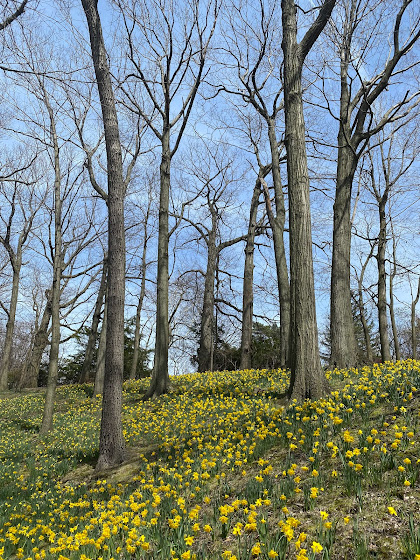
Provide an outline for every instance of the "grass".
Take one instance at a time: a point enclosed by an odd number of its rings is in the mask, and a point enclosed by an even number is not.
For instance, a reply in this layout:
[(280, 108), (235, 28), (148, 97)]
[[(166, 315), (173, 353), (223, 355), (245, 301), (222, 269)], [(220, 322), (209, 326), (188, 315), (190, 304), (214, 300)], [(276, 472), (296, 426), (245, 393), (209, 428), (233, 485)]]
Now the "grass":
[(338, 370), (328, 373), (333, 392), (324, 401), (286, 404), (276, 398), (288, 385), (287, 371), (243, 371), (185, 375), (173, 378), (170, 394), (151, 402), (142, 402), (139, 397), (148, 381), (127, 382), (124, 387), (123, 421), (128, 457), (122, 466), (105, 473), (95, 472), (101, 401), (90, 397), (93, 388), (88, 385), (59, 388), (53, 432), (41, 438), (38, 432), (42, 414), (44, 396), (40, 392), (0, 395), (0, 559), (112, 560), (138, 558), (191, 560), (230, 559), (366, 559), (370, 558), (420, 560), (420, 416), (420, 362), (408, 361), (354, 370)]

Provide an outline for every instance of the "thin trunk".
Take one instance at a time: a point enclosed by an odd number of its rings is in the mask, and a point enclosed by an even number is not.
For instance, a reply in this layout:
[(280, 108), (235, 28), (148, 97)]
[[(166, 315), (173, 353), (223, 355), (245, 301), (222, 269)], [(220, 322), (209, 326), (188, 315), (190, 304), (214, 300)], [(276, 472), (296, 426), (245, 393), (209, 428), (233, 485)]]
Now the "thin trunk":
[(48, 344), (48, 329), (52, 313), (52, 290), (46, 291), (47, 299), (44, 311), (39, 326), (38, 326), (35, 334), (31, 352), (25, 364), (19, 384), (18, 389), (27, 388), (36, 388), (38, 385), (38, 378), (42, 357)]
[(213, 216), (213, 226), (210, 232), (207, 244), (208, 252), (203, 301), (203, 305), (201, 317), (200, 336), (200, 341), (198, 353), (198, 372), (212, 371), (213, 367), (212, 346), (213, 348), (214, 316), (214, 291), (215, 275), (218, 252), (216, 246), (216, 229), (215, 216)]
[(358, 300), (357, 300), (361, 322), (362, 324), (364, 334), (366, 350), (366, 358), (368, 363), (373, 363), (373, 352), (370, 338), (370, 334), (368, 324), (366, 318), (363, 296), (363, 285), (364, 275), (369, 262), (373, 255), (374, 245), (372, 245), (370, 252), (362, 266), (362, 267), (358, 281)]
[(240, 370), (250, 369), (252, 365), (252, 338), (253, 316), (253, 293), (254, 261), (255, 236), (257, 224), (257, 218), (259, 198), (261, 191), (261, 184), (260, 177), (258, 177), (253, 191), (253, 195), (251, 200), (247, 239), (246, 238), (244, 271), (243, 290), (242, 322), (241, 343), (241, 355)]
[(0, 391), (5, 391), (8, 389), (8, 385), (10, 361), (12, 350), (14, 329), (15, 325), (16, 311), (18, 299), (20, 275), (22, 260), (22, 252), (21, 249), (14, 259), (13, 266), (12, 290), (6, 330), (5, 339), (0, 369)]
[(93, 316), (91, 329), (89, 334), (88, 343), (86, 349), (84, 361), (82, 365), (80, 376), (80, 383), (88, 383), (91, 379), (91, 372), (93, 356), (98, 334), (98, 327), (100, 319), (101, 311), (106, 289), (106, 276), (107, 272), (106, 267), (106, 258), (103, 264), (102, 274)]
[(397, 272), (396, 257), (396, 242), (393, 228), (391, 220), (391, 226), (393, 245), (393, 264), (392, 271), (389, 277), (389, 302), (390, 314), (393, 337), (394, 346), (395, 352), (395, 359), (400, 362), (401, 359), (400, 345), (399, 341), (398, 334), (395, 317), (394, 306), (394, 296), (393, 283)]
[(386, 292), (386, 270), (385, 266), (386, 248), (386, 218), (385, 209), (387, 198), (386, 192), (379, 202), (379, 214), (380, 226), (378, 242), (377, 262), (378, 270), (378, 301), (377, 305), (378, 309), (378, 314), (379, 330), (381, 350), (381, 356), (382, 362), (389, 361), (391, 360), (389, 336), (388, 331), (387, 309)]
[(169, 233), (168, 222), (170, 183), (170, 167), (171, 163), (170, 140), (170, 131), (169, 124), (165, 123), (162, 138), (162, 158), (160, 168), (160, 195), (159, 218), (158, 251), (157, 292), (157, 312), (154, 366), (150, 385), (144, 397), (146, 399), (164, 394), (168, 391), (169, 384), (168, 361), (169, 335), (168, 299), (169, 279), (168, 256)]
[(302, 68), (305, 57), (329, 18), (334, 2), (327, 2), (320, 8), (318, 17), (298, 46), (297, 41), (297, 31), (296, 8), (294, 0), (281, 0), (282, 11), (284, 67), (285, 129), (289, 198), (291, 325), (290, 352), (291, 378), (288, 396), (301, 400), (307, 398), (316, 399), (325, 395), (328, 390), (328, 383), (322, 370), (320, 361), (316, 313), (312, 249), (311, 221), (308, 171), (305, 138), (305, 127), (303, 111), (302, 82)]
[(278, 145), (275, 130), (275, 123), (273, 119), (268, 120), (268, 133), (271, 153), (272, 167), (272, 173), (275, 197), (276, 216), (272, 215), (270, 220), (270, 224), (273, 234), (273, 240), (277, 275), (280, 309), (280, 364), (285, 367), (289, 360), (290, 332), (290, 291), (288, 270), (284, 242), (284, 233), (286, 212), (281, 178)]
[(125, 184), (123, 172), (121, 146), (114, 94), (108, 62), (96, 0), (81, 0), (85, 13), (89, 29), (90, 41), (97, 85), (100, 99), (104, 129), (107, 158), (108, 196), (108, 273), (107, 290), (108, 311), (105, 373), (98, 463), (96, 468), (100, 470), (120, 464), (123, 460), (125, 446), (122, 425), (122, 391), (124, 360), (124, 311), (125, 289), (125, 244), (124, 211)]
[(137, 367), (139, 354), (140, 334), (140, 326), (141, 314), (146, 288), (146, 280), (147, 264), (146, 260), (147, 252), (147, 237), (146, 233), (147, 221), (146, 219), (145, 230), (145, 238), (143, 246), (141, 265), (141, 281), (140, 294), (136, 311), (136, 320), (135, 327), (134, 346), (133, 359), (129, 379), (135, 379), (136, 377)]
[(55, 229), (54, 244), (53, 273), (51, 308), (52, 326), (47, 387), (45, 399), (43, 416), (39, 434), (45, 434), (53, 428), (53, 413), (58, 373), (58, 367), (60, 336), (60, 307), (62, 264), (62, 211), (60, 157), (57, 133), (56, 130), (53, 110), (49, 102), (46, 92), (44, 90), (44, 99), (49, 114), (52, 144), (54, 148), (54, 168), (55, 172), (54, 189), (54, 225)]
[(97, 358), (96, 370), (93, 397), (100, 394), (103, 394), (104, 385), (106, 353), (107, 322), (108, 309), (107, 298), (105, 295), (105, 302), (103, 314), (103, 319), (101, 332), (99, 342)]
[(411, 332), (412, 354), (413, 360), (417, 360), (417, 340), (416, 317), (416, 306), (419, 300), (420, 296), (420, 276), (418, 282), (417, 294), (411, 305)]

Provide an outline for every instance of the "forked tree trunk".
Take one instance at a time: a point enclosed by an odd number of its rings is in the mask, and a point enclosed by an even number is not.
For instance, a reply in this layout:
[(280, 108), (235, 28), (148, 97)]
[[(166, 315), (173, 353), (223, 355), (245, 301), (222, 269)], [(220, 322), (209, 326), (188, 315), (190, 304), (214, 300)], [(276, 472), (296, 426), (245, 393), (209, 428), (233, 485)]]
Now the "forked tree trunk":
[(215, 275), (218, 253), (216, 246), (216, 225), (215, 218), (213, 215), (213, 222), (207, 243), (208, 254), (207, 258), (207, 262), (201, 319), (200, 332), (200, 342), (198, 352), (198, 372), (212, 371), (213, 367), (213, 363), (212, 355), (213, 351), (214, 315), (214, 291)]
[(13, 268), (12, 290), (7, 322), (5, 338), (1, 363), (0, 368), (0, 391), (6, 391), (8, 388), (8, 384), (10, 363), (13, 341), (16, 313), (18, 299), (20, 275), (22, 260), (22, 253), (20, 249), (20, 254), (17, 254), (12, 264)]
[(34, 336), (33, 344), (29, 355), (25, 363), (24, 367), (18, 388), (20, 390), (24, 388), (36, 388), (38, 385), (38, 378), (42, 357), (48, 344), (48, 329), (52, 313), (52, 290), (46, 290), (47, 299), (44, 311), (39, 325)]
[(106, 277), (107, 273), (106, 266), (106, 258), (103, 264), (101, 279), (96, 302), (93, 315), (91, 328), (86, 349), (85, 356), (82, 366), (80, 376), (80, 383), (88, 383), (91, 379), (91, 372), (93, 356), (98, 334), (98, 327), (100, 319), (101, 311), (106, 289)]
[(122, 428), (122, 391), (124, 360), (124, 310), (125, 288), (125, 244), (124, 211), (125, 183), (123, 175), (122, 157), (118, 121), (108, 61), (97, 4), (97, 0), (81, 0), (88, 24), (92, 56), (101, 105), (107, 157), (108, 193), (108, 275), (107, 298), (108, 303), (107, 320), (105, 373), (99, 451), (99, 456), (96, 469), (100, 470), (120, 464), (124, 457), (124, 438)]
[(307, 54), (328, 21), (335, 2), (326, 0), (320, 9), (317, 18), (298, 45), (297, 33), (296, 7), (293, 0), (281, 0), (282, 12), (284, 68), (285, 128), (289, 198), (291, 317), (291, 337), (290, 354), (291, 376), (289, 396), (300, 400), (307, 398), (316, 399), (325, 395), (328, 390), (328, 383), (321, 367), (318, 342), (313, 266), (309, 182), (305, 138), (305, 127), (303, 111), (302, 84), (302, 67)]
[(337, 185), (334, 209), (334, 221), (331, 287), (331, 361), (340, 367), (351, 366), (356, 364), (357, 349), (351, 311), (350, 270), (350, 254), (351, 232), (350, 210), (352, 185), (358, 161), (366, 147), (369, 139), (407, 110), (407, 96), (402, 96), (400, 101), (391, 109), (376, 117), (377, 126), (373, 126), (371, 119), (373, 107), (380, 108), (375, 102), (387, 88), (389, 81), (402, 57), (410, 51), (420, 36), (419, 30), (414, 26), (411, 33), (402, 41), (400, 34), (404, 14), (411, 4), (411, 0), (402, 0), (396, 7), (391, 51), (382, 69), (378, 71), (377, 75), (362, 82), (358, 91), (354, 91), (355, 81), (349, 66), (354, 55), (353, 38), (361, 33), (357, 28), (364, 19), (365, 10), (369, 3), (362, 4), (357, 0), (350, 0), (346, 8), (340, 56), (340, 76), (341, 84), (340, 107), (340, 127), (338, 137)]

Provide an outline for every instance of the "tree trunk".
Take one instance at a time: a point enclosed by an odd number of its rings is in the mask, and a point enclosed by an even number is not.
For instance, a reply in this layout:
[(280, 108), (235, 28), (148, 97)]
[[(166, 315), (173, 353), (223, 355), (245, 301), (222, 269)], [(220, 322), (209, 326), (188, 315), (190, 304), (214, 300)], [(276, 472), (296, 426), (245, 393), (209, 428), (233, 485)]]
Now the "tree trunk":
[(214, 289), (215, 275), (218, 253), (216, 246), (216, 225), (215, 216), (213, 216), (212, 230), (210, 232), (207, 244), (208, 249), (207, 266), (206, 270), (202, 312), (201, 316), (200, 337), (200, 341), (198, 353), (198, 372), (212, 371), (213, 367), (213, 361), (212, 357), (214, 326)]
[(272, 173), (275, 197), (276, 211), (276, 216), (271, 215), (270, 224), (273, 234), (273, 241), (277, 274), (280, 308), (280, 364), (284, 367), (288, 363), (290, 340), (290, 293), (289, 278), (287, 264), (284, 241), (285, 215), (285, 205), (280, 170), (278, 145), (275, 130), (275, 122), (271, 119), (268, 123), (268, 133), (270, 145), (272, 165)]
[(100, 470), (114, 466), (123, 462), (124, 448), (124, 440), (121, 415), (122, 409), (122, 391), (124, 360), (124, 310), (125, 288), (125, 244), (124, 211), (125, 182), (123, 176), (122, 158), (117, 113), (108, 62), (96, 0), (82, 0), (89, 30), (91, 48), (103, 119), (107, 159), (108, 191), (108, 281), (107, 289), (108, 311), (105, 374), (98, 462), (96, 468)]
[(88, 383), (91, 379), (91, 372), (93, 356), (98, 334), (98, 327), (100, 319), (101, 311), (106, 289), (106, 277), (107, 273), (106, 266), (106, 258), (103, 264), (102, 274), (93, 316), (91, 329), (89, 334), (88, 343), (86, 349), (84, 361), (82, 365), (79, 383)]
[(18, 389), (27, 388), (36, 388), (38, 385), (38, 381), (39, 371), (43, 354), (48, 344), (48, 327), (51, 319), (52, 311), (52, 290), (47, 290), (46, 294), (47, 298), (46, 305), (39, 325), (34, 336), (31, 352), (26, 361), (19, 384)]
[(134, 348), (133, 357), (129, 379), (135, 379), (136, 377), (137, 367), (139, 354), (140, 334), (140, 326), (141, 314), (143, 302), (145, 296), (147, 263), (146, 264), (147, 248), (147, 233), (146, 231), (147, 223), (146, 221), (145, 230), (145, 238), (144, 242), (142, 255), (141, 274), (141, 282), (140, 293), (136, 313), (135, 333), (134, 340)]
[(378, 242), (377, 262), (378, 270), (378, 314), (379, 330), (381, 350), (381, 356), (382, 362), (389, 361), (391, 360), (388, 327), (387, 312), (386, 289), (386, 271), (385, 267), (386, 237), (386, 218), (385, 209), (387, 197), (384, 194), (379, 203), (379, 212), (380, 226)]
[(339, 368), (355, 367), (357, 361), (357, 346), (354, 327), (351, 304), (350, 275), (351, 231), (350, 212), (352, 184), (357, 163), (357, 158), (350, 147), (346, 143), (346, 137), (343, 131), (344, 125), (340, 124), (340, 131), (338, 137), (338, 155), (336, 192), (333, 213), (333, 240), (331, 286), (331, 308), (330, 312), (331, 352), (330, 363)]
[(167, 392), (169, 385), (168, 360), (169, 336), (168, 298), (169, 280), (168, 255), (169, 236), (168, 221), (170, 182), (170, 167), (171, 163), (170, 140), (170, 131), (169, 124), (165, 122), (162, 137), (162, 158), (160, 168), (160, 195), (159, 218), (158, 249), (157, 294), (157, 312), (154, 366), (150, 385), (144, 397), (146, 399), (158, 396)]
[(12, 290), (5, 337), (2, 358), (0, 368), (0, 391), (5, 391), (8, 389), (8, 385), (10, 361), (12, 349), (17, 305), (18, 299), (20, 275), (22, 260), (22, 253), (20, 249), (20, 253), (16, 255), (12, 264), (13, 268)]
[[(291, 333), (290, 356), (291, 376), (289, 396), (300, 400), (307, 398), (316, 399), (325, 395), (328, 390), (328, 384), (321, 367), (318, 342), (314, 282), (308, 168), (305, 141), (305, 127), (303, 111), (302, 86), (302, 66), (306, 55), (329, 18), (334, 2), (327, 2), (320, 10), (318, 18), (307, 32), (298, 47), (297, 36), (296, 7), (293, 0), (281, 0), (282, 12), (284, 68), (285, 128), (289, 198), (291, 314)], [(326, 16), (325, 22), (318, 20), (321, 15)], [(325, 12), (323, 7), (328, 4), (331, 8)]]
[(55, 172), (54, 187), (54, 225), (55, 229), (54, 242), (53, 275), (51, 309), (52, 324), (51, 341), (49, 360), (48, 377), (43, 416), (40, 430), (40, 434), (44, 435), (53, 428), (53, 413), (58, 373), (58, 367), (60, 336), (60, 309), (62, 262), (62, 212), (61, 189), (61, 176), (59, 147), (54, 114), (45, 91), (44, 92), (44, 99), (49, 114), (52, 144), (54, 148), (54, 168)]
[(108, 306), (107, 301), (107, 297), (105, 294), (105, 303), (104, 307), (103, 316), (102, 328), (100, 336), (98, 349), (96, 369), (93, 397), (96, 397), (96, 395), (103, 394), (104, 385), (105, 369), (106, 342), (107, 332), (107, 314)]
[(396, 240), (392, 220), (390, 220), (391, 230), (392, 234), (393, 250), (393, 265), (389, 280), (390, 314), (393, 336), (394, 345), (395, 351), (395, 357), (397, 361), (401, 361), (401, 354), (397, 328), (395, 319), (394, 306), (394, 296), (393, 285), (394, 279), (397, 273), (396, 246)]
[(412, 354), (413, 360), (417, 360), (417, 345), (416, 312), (416, 306), (419, 300), (420, 296), (420, 277), (418, 283), (417, 293), (415, 298), (412, 302), (411, 307), (411, 334), (412, 350)]
[(395, 352), (395, 357), (396, 361), (400, 361), (401, 359), (400, 345), (398, 336), (398, 332), (395, 319), (394, 305), (394, 301), (393, 282), (395, 275), (395, 267), (393, 271), (390, 275), (389, 280), (389, 292), (390, 304), (389, 302), (390, 316), (392, 329), (394, 346)]
[(253, 191), (253, 195), (251, 200), (247, 239), (246, 240), (244, 269), (243, 292), (242, 321), (241, 344), (241, 356), (240, 369), (242, 370), (252, 368), (252, 338), (253, 316), (253, 289), (254, 267), (254, 246), (256, 229), (259, 198), (261, 191), (261, 184), (260, 177), (258, 177)]
[(366, 351), (366, 358), (368, 363), (373, 363), (373, 354), (368, 324), (366, 318), (364, 303), (363, 298), (363, 285), (364, 275), (369, 262), (373, 254), (374, 246), (372, 246), (370, 252), (368, 256), (363, 264), (358, 282), (358, 300), (357, 300), (361, 322), (362, 324), (365, 341)]

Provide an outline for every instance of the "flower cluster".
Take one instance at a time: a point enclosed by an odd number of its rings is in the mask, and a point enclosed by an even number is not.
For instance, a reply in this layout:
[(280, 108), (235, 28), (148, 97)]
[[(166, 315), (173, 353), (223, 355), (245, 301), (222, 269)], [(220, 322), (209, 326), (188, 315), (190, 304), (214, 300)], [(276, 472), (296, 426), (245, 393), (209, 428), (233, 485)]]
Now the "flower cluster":
[(127, 382), (124, 387), (123, 424), (130, 459), (118, 470), (98, 479), (91, 465), (96, 461), (101, 399), (89, 399), (90, 385), (59, 388), (54, 432), (41, 439), (37, 432), (43, 400), (38, 392), (0, 402), (0, 559), (47, 560), (109, 560), (143, 558), (168, 560), (241, 559), (304, 559), (353, 557), (372, 548), (378, 558), (392, 558), (397, 549), (410, 560), (420, 560), (420, 518), (418, 509), (420, 462), (419, 414), (420, 362), (408, 361), (348, 370), (335, 370), (327, 374), (333, 391), (323, 400), (286, 403), (277, 399), (290, 382), (287, 371), (252, 370), (183, 375), (172, 379), (171, 393), (149, 403), (133, 397), (145, 388), (145, 381)]

